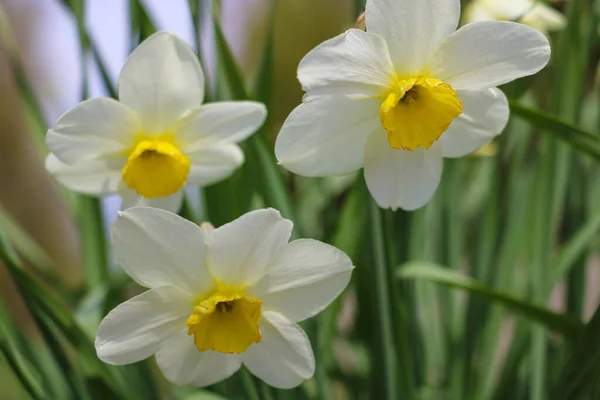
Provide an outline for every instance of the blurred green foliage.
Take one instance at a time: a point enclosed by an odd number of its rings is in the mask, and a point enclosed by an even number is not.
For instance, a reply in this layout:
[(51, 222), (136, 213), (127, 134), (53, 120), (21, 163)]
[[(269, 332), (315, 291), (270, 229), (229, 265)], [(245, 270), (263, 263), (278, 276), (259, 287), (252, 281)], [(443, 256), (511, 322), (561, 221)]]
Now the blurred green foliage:
[[(195, 215), (192, 207), (184, 207), (185, 216), (198, 222), (203, 218), (218, 226), (256, 207), (273, 206), (295, 222), (295, 235), (323, 240), (347, 252), (357, 266), (349, 291), (320, 315), (305, 323), (318, 362), (315, 377), (296, 389), (283, 391), (268, 387), (244, 370), (204, 391), (172, 386), (164, 380), (151, 359), (125, 368), (105, 365), (96, 358), (92, 335), (101, 318), (118, 303), (140, 290), (121, 270), (110, 270), (98, 200), (78, 197), (73, 209), (80, 228), (86, 283), (73, 290), (62, 284), (45, 252), (0, 208), (0, 256), (24, 299), (39, 334), (23, 331), (0, 299), (0, 374), (9, 373), (23, 390), (0, 388), (0, 394), (39, 399), (172, 399), (193, 400), (242, 399), (506, 399), (600, 399), (600, 328), (598, 258), (600, 222), (600, 92), (596, 74), (600, 49), (600, 0), (575, 0), (558, 4), (568, 18), (568, 28), (551, 36), (554, 55), (550, 65), (539, 74), (503, 87), (510, 100), (513, 119), (495, 143), (495, 154), (446, 161), (442, 183), (432, 203), (415, 213), (382, 211), (373, 204), (359, 174), (343, 178), (307, 179), (287, 174), (275, 163), (272, 140), (279, 122), (271, 117), (265, 127), (244, 144), (247, 162), (231, 179), (203, 190), (204, 216)], [(285, 2), (273, 0), (267, 8), (267, 36), (255, 82), (246, 82), (222, 31), (217, 0), (208, 8), (190, 0), (190, 13), (198, 30), (199, 13), (210, 9), (213, 13), (217, 63), (216, 90), (207, 100), (254, 98), (273, 108), (282, 101), (300, 101), (293, 97), (281, 100), (274, 77), (277, 66), (276, 15)], [(116, 95), (100, 57), (84, 28), (84, 0), (63, 0), (77, 19), (82, 50), (99, 64), (108, 94)], [(131, 48), (156, 30), (141, 1), (131, 0)], [(35, 101), (25, 80), (19, 85), (25, 102)], [(351, 2), (356, 17), (362, 9), (364, 1)], [(44, 121), (36, 104), (29, 107)], [(18, 63), (12, 63), (18, 77), (22, 77)]]

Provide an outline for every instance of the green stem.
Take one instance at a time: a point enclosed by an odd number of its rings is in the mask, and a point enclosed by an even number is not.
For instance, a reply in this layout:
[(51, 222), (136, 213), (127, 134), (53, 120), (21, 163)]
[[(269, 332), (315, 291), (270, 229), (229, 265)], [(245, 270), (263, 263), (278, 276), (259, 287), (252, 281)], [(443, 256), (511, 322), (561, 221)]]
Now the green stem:
[(382, 214), (380, 209), (374, 200), (370, 199), (371, 236), (374, 255), (375, 283), (376, 301), (380, 326), (381, 342), (381, 353), (384, 363), (384, 371), (386, 394), (386, 399), (399, 399), (399, 394), (397, 384), (397, 380), (396, 347), (393, 339), (392, 316), (388, 283), (389, 282), (386, 261), (386, 255), (384, 245), (384, 236), (381, 218)]
[(262, 400), (274, 400), (273, 393), (272, 395), (271, 389), (267, 384), (263, 383), (261, 385)]
[[(446, 198), (445, 214), (446, 218), (446, 254), (447, 264), (451, 269), (459, 270), (462, 256), (464, 233), (463, 229), (462, 216), (453, 206), (460, 203), (463, 188), (461, 184), (464, 179), (463, 169), (467, 164), (451, 161), (457, 161), (452, 159), (447, 165)], [(452, 346), (450, 361), (450, 385), (451, 397), (457, 399), (464, 398), (464, 386), (466, 374), (465, 361), (466, 349), (464, 323), (466, 316), (465, 310), (460, 293), (446, 292), (449, 303), (449, 312), (450, 318), (448, 327)]]
[(184, 194), (181, 210), (179, 214), (182, 217), (186, 219), (199, 225), (204, 222), (200, 220), (192, 206), (190, 202), (190, 200), (187, 195)]
[[(543, 143), (546, 151), (542, 153), (541, 164), (536, 182), (536, 197), (534, 205), (534, 222), (532, 232), (532, 256), (531, 279), (533, 300), (545, 305), (546, 299), (546, 272), (545, 268), (548, 262), (548, 255), (552, 241), (551, 212), (551, 207), (548, 201), (551, 195), (553, 174), (551, 173), (556, 154), (556, 144), (547, 140)], [(547, 367), (547, 339), (545, 330), (539, 326), (533, 326), (532, 331), (530, 396), (532, 400), (539, 400), (546, 398), (545, 387)]]
[(80, 196), (79, 202), (81, 243), (83, 255), (83, 261), (88, 288), (91, 290), (105, 285), (109, 280), (109, 275), (107, 265), (107, 253), (105, 235), (102, 217), (101, 207), (99, 199), (84, 196)]
[(261, 399), (259, 394), (255, 383), (251, 374), (246, 368), (242, 368), (241, 372), (242, 376), (242, 381), (246, 394), (247, 398), (250, 400), (259, 400)]

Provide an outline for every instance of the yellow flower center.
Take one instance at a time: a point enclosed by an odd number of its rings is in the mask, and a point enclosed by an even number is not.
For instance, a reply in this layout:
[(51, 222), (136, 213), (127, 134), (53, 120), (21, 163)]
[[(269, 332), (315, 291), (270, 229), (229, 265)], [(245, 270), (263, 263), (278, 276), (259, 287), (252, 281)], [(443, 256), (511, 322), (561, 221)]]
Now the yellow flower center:
[(187, 322), (188, 334), (194, 336), (194, 342), (199, 351), (211, 350), (223, 353), (234, 353), (241, 354), (253, 343), (261, 342), (262, 337), (259, 327), (262, 301), (254, 297), (239, 293), (230, 294), (216, 293), (197, 304)]
[(380, 119), (383, 127), (388, 133), (388, 140), (390, 147), (395, 149), (414, 150), (419, 147), (427, 149), (446, 131), (454, 119), (462, 113), (462, 102), (450, 85), (433, 78), (415, 77), (396, 81), (381, 104), (380, 111)]
[(153, 198), (164, 197), (174, 194), (182, 188), (187, 180), (190, 169), (190, 162), (188, 157), (181, 152), (169, 136), (165, 136), (157, 138), (144, 138), (139, 140), (131, 152), (122, 173), (122, 179), (129, 187), (145, 198)]

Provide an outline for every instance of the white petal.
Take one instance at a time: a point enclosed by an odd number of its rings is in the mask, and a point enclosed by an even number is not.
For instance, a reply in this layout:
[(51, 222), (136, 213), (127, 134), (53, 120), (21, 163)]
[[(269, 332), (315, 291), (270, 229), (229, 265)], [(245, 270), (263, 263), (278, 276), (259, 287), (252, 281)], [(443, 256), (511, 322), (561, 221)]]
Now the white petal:
[(138, 204), (143, 206), (157, 208), (173, 213), (178, 213), (181, 208), (183, 202), (183, 198), (184, 192), (181, 190), (169, 196), (149, 199), (142, 198), (142, 204)]
[(385, 40), (381, 36), (356, 29), (350, 29), (344, 33), (324, 42), (312, 50), (303, 58), (298, 67), (298, 78), (304, 90), (310, 94), (361, 94), (377, 96), (386, 91), (392, 83), (394, 78), (394, 70)]
[(186, 322), (194, 308), (194, 298), (176, 288), (167, 286), (150, 290), (119, 305), (108, 314), (99, 325), (96, 337), (95, 345), (98, 357), (104, 362), (115, 365), (120, 365), (132, 363), (145, 359), (159, 350), (162, 341), (186, 329)]
[(250, 101), (230, 101), (206, 104), (181, 120), (176, 134), (178, 139), (185, 151), (207, 146), (233, 144), (244, 140), (258, 130), (265, 121), (267, 114), (266, 107), (261, 103)]
[(461, 157), (477, 150), (501, 133), (509, 120), (509, 111), (508, 102), (504, 93), (496, 88), (479, 91), (456, 91), (463, 104), (463, 113), (453, 121), (449, 128), (441, 137), (439, 141), (444, 157)]
[(285, 389), (297, 386), (304, 380), (312, 377), (315, 369), (314, 355), (309, 341), (304, 331), (297, 325), (288, 320), (283, 316), (275, 312), (264, 312), (261, 319), (260, 329), (262, 334), (262, 341), (251, 345), (246, 352), (242, 354), (243, 362), (254, 375), (273, 387)]
[(369, 136), (366, 149), (364, 174), (369, 191), (379, 206), (383, 208), (402, 209), (411, 211), (420, 208), (430, 200), (440, 182), (443, 164), (441, 146), (435, 142), (428, 150), (420, 148), (414, 151), (392, 149), (389, 145), (386, 132), (382, 129)]
[(286, 246), (273, 268), (254, 286), (248, 289), (248, 293), (257, 297), (263, 301), (263, 310), (272, 309), (284, 315), (292, 321), (297, 322), (316, 315), (331, 303), (344, 289), (350, 280), (353, 267), (352, 262), (344, 252), (332, 246), (315, 240), (306, 239), (293, 241)]
[(364, 150), (367, 138), (372, 131), (380, 126), (379, 113), (381, 99), (368, 97), (357, 98), (339, 95), (318, 97), (307, 103), (300, 104), (287, 118), (277, 138), (275, 146), (275, 153), (279, 163), (289, 170), (299, 175), (315, 177), (348, 174), (359, 169), (363, 166)]
[(145, 207), (150, 207), (157, 208), (174, 213), (176, 213), (180, 210), (183, 200), (183, 191), (181, 190), (169, 196), (149, 199), (143, 197), (139, 195), (133, 190), (127, 187), (127, 186), (123, 181), (119, 182), (118, 191), (122, 198), (121, 210), (125, 210), (129, 208), (138, 206)]
[(233, 174), (237, 168), (243, 164), (244, 160), (244, 154), (237, 145), (226, 145), (210, 146), (205, 148), (201, 148), (186, 154), (189, 158), (191, 163), (191, 169), (187, 181), (188, 184), (200, 186), (206, 186), (224, 180)]
[(475, 90), (485, 89), (501, 85), (522, 77), (534, 74), (543, 68), (547, 63), (550, 57), (550, 48), (547, 38), (536, 30), (525, 25), (506, 21), (483, 21), (466, 25), (447, 38), (440, 46), (432, 62), (431, 69), (431, 75), (447, 83), (451, 84), (454, 89)]
[(516, 20), (525, 14), (533, 6), (533, 0), (504, 0), (498, 1), (478, 0), (469, 3), (464, 13), (465, 20), (469, 23), (478, 21), (491, 20), (506, 20), (504, 21)]
[(205, 250), (205, 234), (198, 226), (177, 215), (159, 209), (144, 207), (134, 207), (120, 213), (111, 230), (112, 244), (117, 257), (123, 268), (136, 282), (145, 287), (152, 288), (167, 285), (172, 285), (195, 296), (201, 296), (213, 289), (214, 283), (204, 264)]
[(536, 2), (529, 12), (524, 15), (520, 22), (535, 28), (541, 31), (557, 31), (565, 28), (567, 23), (566, 17), (554, 8), (540, 2)]
[(79, 162), (95, 160), (110, 155), (118, 155), (133, 145), (136, 135), (139, 131), (139, 122), (134, 112), (124, 105), (115, 100), (107, 98), (92, 98), (79, 104), (60, 117), (54, 128), (48, 131), (46, 138), (46, 143), (50, 151), (62, 161), (71, 164)]
[(138, 113), (142, 124), (142, 129), (145, 134), (163, 134), (173, 129), (178, 118), (185, 112), (202, 104), (204, 93), (204, 78), (202, 70), (196, 55), (187, 43), (177, 36), (166, 32), (160, 32), (153, 35), (138, 46), (132, 53), (121, 70), (119, 81), (119, 99)]
[(81, 193), (98, 196), (111, 194), (116, 192), (121, 178), (121, 170), (124, 164), (124, 160), (116, 159), (108, 159), (78, 163), (71, 165), (63, 163), (54, 154), (49, 154), (45, 161), (46, 168), (53, 177), (63, 185), (71, 190)]
[(366, 21), (367, 31), (381, 35), (386, 41), (394, 65), (399, 76), (415, 76), (424, 73), (431, 57), (442, 41), (456, 29), (460, 15), (460, 0), (368, 0), (366, 6)]
[(226, 354), (210, 351), (199, 352), (194, 344), (193, 337), (188, 335), (187, 332), (183, 332), (170, 338), (164, 342), (161, 348), (156, 354), (156, 359), (157, 363), (167, 380), (178, 385), (189, 385), (198, 387), (202, 387), (214, 384), (227, 378), (234, 374), (241, 366), (241, 357), (235, 354)]
[(470, 2), (464, 10), (463, 15), (464, 21), (468, 23), (491, 20), (495, 19), (486, 5), (481, 1), (474, 1)]
[(263, 209), (250, 212), (235, 220), (214, 230), (208, 234), (206, 240), (207, 246), (206, 263), (215, 280), (231, 286), (242, 286), (249, 285), (259, 280), (275, 262), (280, 252), (288, 242), (293, 225), (291, 221), (283, 218), (277, 210), (271, 209)]

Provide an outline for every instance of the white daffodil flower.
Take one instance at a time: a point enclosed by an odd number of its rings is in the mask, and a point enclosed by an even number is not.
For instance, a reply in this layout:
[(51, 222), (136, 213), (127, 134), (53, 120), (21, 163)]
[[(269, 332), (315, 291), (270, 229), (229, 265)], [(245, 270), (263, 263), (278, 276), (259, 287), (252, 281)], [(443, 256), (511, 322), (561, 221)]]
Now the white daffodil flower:
[(105, 362), (120, 365), (136, 362), (155, 354), (158, 365), (168, 380), (179, 385), (206, 386), (225, 379), (237, 371), (242, 363), (255, 375), (270, 385), (281, 388), (290, 388), (313, 376), (315, 361), (309, 340), (297, 323), (320, 312), (338, 296), (348, 284), (353, 266), (347, 255), (334, 247), (314, 240), (296, 240), (288, 243), (293, 224), (271, 208), (253, 211), (230, 223), (215, 229), (204, 229), (174, 214), (154, 208), (134, 207), (120, 213), (112, 228), (112, 241), (117, 257), (125, 271), (139, 284), (150, 289), (118, 306), (107, 315), (99, 326), (95, 343), (98, 357)]
[(466, 7), (465, 14), (465, 21), (469, 23), (479, 21), (494, 20), (517, 21), (530, 26), (544, 33), (565, 29), (567, 22), (565, 16), (555, 9), (540, 1), (532, 0), (475, 0)]
[(414, 210), (428, 202), (439, 184), (442, 171), (443, 157), (460, 157), (477, 150), (501, 132), (508, 121), (509, 111), (506, 98), (496, 87), (518, 78), (536, 73), (546, 65), (550, 56), (550, 47), (544, 35), (528, 26), (511, 22), (487, 21), (470, 24), (456, 31), (460, 15), (460, 0), (368, 0), (366, 6), (366, 31), (352, 29), (321, 44), (306, 55), (298, 67), (298, 78), (306, 94), (302, 103), (287, 118), (277, 139), (275, 151), (280, 164), (292, 172), (306, 176), (345, 175), (363, 167), (367, 185), (376, 202), (383, 208)]
[(134, 50), (122, 68), (119, 79), (119, 101), (108, 98), (93, 98), (79, 104), (61, 117), (54, 128), (48, 131), (46, 142), (51, 153), (46, 162), (47, 169), (65, 186), (75, 191), (91, 195), (102, 195), (118, 193), (123, 197), (122, 209), (135, 205), (149, 205), (173, 211), (179, 210), (182, 199), (182, 189), (186, 184), (205, 186), (227, 178), (244, 162), (244, 155), (236, 144), (254, 133), (263, 123), (266, 117), (266, 108), (262, 104), (248, 101), (238, 102), (220, 102), (202, 105), (204, 94), (204, 76), (199, 62), (194, 52), (181, 38), (166, 32), (159, 32), (146, 40)]

